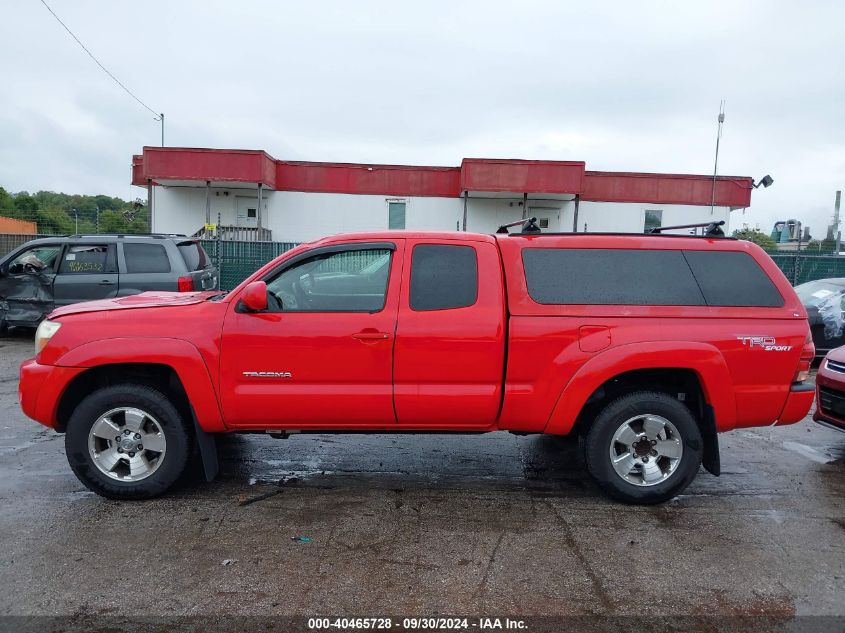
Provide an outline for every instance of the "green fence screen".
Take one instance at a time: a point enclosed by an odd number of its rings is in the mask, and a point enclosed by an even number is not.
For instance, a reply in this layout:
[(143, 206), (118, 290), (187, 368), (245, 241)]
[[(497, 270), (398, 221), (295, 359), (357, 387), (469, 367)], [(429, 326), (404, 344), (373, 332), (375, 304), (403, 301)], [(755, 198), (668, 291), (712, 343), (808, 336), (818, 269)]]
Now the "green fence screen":
[(236, 287), (239, 283), (266, 263), (283, 253), (295, 247), (298, 243), (288, 242), (255, 242), (204, 240), (200, 242), (211, 260), (218, 268), (220, 289), (228, 291)]

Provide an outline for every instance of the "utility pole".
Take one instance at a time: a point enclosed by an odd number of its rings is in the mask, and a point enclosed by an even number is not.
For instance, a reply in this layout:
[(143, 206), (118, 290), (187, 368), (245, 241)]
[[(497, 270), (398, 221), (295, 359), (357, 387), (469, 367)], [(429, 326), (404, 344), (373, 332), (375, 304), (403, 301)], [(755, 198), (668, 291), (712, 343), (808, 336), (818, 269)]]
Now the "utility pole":
[(78, 225), (78, 214), (77, 209), (73, 208), (72, 211), (74, 212), (75, 222), (75, 234), (79, 234)]
[(161, 146), (164, 147), (165, 143), (164, 131), (165, 117), (164, 113), (160, 113), (158, 119), (156, 120), (159, 120), (161, 124)]
[(720, 140), (722, 133), (722, 129), (725, 118), (725, 114), (724, 110), (725, 106), (725, 100), (723, 99), (720, 103), (720, 112), (718, 116), (718, 121), (716, 145), (714, 167), (712, 187), (711, 198), (711, 215), (715, 214), (714, 213), (716, 188), (716, 183), (718, 167), (718, 160)]
[(839, 230), (840, 218), (840, 212), (841, 190), (837, 190), (835, 197), (834, 220), (834, 226), (836, 231), (835, 254), (838, 256), (840, 252), (841, 242), (841, 231)]

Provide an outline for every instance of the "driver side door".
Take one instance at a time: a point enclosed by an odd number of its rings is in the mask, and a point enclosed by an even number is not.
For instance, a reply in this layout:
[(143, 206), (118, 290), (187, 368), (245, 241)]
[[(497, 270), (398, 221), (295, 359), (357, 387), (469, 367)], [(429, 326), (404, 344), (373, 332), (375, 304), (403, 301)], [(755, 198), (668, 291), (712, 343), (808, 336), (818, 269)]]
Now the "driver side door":
[(268, 309), (260, 312), (247, 312), (236, 296), (230, 304), (223, 328), (220, 373), (223, 411), (227, 426), (238, 428), (297, 430), (307, 428), (385, 428), (395, 424), (392, 388), (392, 355), (397, 317), (404, 239), (375, 242), (357, 242), (314, 248), (285, 261), (263, 278), (268, 288)]
[(35, 326), (54, 309), (53, 285), (57, 266), (63, 246), (57, 243), (43, 243), (20, 251), (9, 259), (0, 278), (0, 323), (4, 322), (13, 325)]

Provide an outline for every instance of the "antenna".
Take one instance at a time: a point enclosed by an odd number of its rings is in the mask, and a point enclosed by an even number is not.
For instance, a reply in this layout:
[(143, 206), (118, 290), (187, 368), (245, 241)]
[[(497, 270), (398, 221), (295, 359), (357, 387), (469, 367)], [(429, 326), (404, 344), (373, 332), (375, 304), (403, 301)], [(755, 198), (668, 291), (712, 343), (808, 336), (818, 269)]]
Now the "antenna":
[(720, 140), (722, 133), (722, 129), (725, 118), (725, 105), (726, 101), (724, 99), (720, 101), (720, 111), (718, 117), (718, 122), (716, 144), (714, 167), (711, 197), (711, 215), (714, 214), (716, 186), (717, 173), (718, 169), (718, 160)]

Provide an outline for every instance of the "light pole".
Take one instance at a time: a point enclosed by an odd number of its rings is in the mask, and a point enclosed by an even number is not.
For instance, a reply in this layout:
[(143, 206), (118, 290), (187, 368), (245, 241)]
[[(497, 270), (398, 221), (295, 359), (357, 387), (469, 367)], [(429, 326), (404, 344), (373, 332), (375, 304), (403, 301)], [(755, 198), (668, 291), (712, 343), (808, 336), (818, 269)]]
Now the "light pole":
[(100, 228), (100, 218), (99, 220), (100, 212), (99, 207), (96, 203), (95, 205), (96, 213), (96, 233), (99, 234)]
[(74, 212), (75, 222), (75, 234), (79, 234), (78, 227), (78, 214), (77, 209), (73, 208), (72, 211)]

